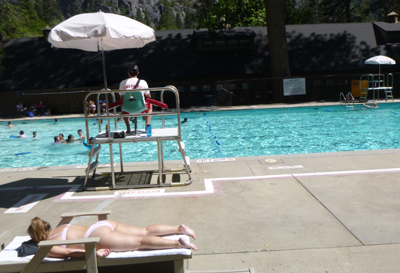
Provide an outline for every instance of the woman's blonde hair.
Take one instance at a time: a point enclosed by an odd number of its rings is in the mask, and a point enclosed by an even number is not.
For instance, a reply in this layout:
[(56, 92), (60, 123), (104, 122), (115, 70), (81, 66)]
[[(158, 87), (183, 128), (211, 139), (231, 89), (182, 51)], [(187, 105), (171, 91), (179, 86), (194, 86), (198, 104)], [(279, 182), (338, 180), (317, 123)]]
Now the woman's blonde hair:
[(41, 241), (47, 240), (47, 236), (48, 232), (51, 228), (50, 224), (46, 221), (43, 220), (38, 217), (36, 217), (31, 220), (31, 224), (28, 228), (27, 231), (31, 238), (37, 243)]

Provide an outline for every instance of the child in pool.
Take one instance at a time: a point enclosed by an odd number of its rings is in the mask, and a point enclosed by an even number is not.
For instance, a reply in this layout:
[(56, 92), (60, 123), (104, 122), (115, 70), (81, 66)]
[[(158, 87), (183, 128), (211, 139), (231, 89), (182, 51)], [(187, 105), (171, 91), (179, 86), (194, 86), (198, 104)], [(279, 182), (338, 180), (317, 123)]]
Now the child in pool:
[(22, 131), (21, 129), (19, 138), (27, 138), (26, 135), (25, 136), (23, 129)]
[(82, 141), (81, 142), (85, 140), (86, 137), (84, 136), (82, 130), (80, 129), (79, 128), (77, 132), (79, 136), (80, 137), (76, 140), (78, 141)]

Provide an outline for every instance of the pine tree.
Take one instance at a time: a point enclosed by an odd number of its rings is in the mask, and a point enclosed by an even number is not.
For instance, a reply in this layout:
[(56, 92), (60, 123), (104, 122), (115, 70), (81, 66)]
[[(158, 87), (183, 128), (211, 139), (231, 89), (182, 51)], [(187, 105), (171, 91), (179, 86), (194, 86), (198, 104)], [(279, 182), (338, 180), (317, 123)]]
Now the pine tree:
[(144, 22), (146, 25), (151, 27), (153, 24), (153, 22), (151, 18), (147, 9), (145, 9), (144, 14)]
[(39, 7), (35, 10), (38, 11), (37, 14), (40, 18), (42, 20), (49, 26), (51, 26), (51, 27), (56, 25), (64, 20), (64, 16), (63, 16), (57, 0), (44, 0), (40, 1), (36, 1), (35, 3)]
[(159, 29), (162, 30), (169, 30), (178, 28), (176, 26), (175, 16), (174, 16), (172, 7), (171, 3), (167, 0), (162, 0), (163, 7), (161, 16), (160, 21)]
[(144, 23), (145, 21), (143, 15), (143, 14), (140, 8), (138, 8), (136, 13), (135, 20), (140, 21), (138, 22)]
[(82, 6), (80, 0), (74, 0), (72, 4), (72, 16), (83, 13)]
[(122, 5), (119, 7), (120, 13), (120, 15), (127, 16), (127, 17), (131, 17), (131, 12), (123, 6)]
[(183, 29), (184, 27), (184, 26), (181, 15), (178, 13), (176, 15), (176, 25), (177, 29)]
[(192, 11), (188, 9), (186, 12), (186, 14), (184, 20), (184, 28), (188, 29), (195, 28), (196, 28), (197, 25), (196, 20), (196, 14)]

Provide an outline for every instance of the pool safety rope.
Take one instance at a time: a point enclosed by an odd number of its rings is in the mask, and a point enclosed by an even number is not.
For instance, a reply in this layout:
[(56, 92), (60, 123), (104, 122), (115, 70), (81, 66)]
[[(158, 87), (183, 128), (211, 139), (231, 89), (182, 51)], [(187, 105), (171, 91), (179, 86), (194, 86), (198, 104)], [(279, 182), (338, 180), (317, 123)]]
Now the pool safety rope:
[(206, 113), (204, 113), (204, 117), (206, 118), (209, 131), (211, 143), (212, 143), (214, 148), (216, 151), (216, 152), (220, 154), (220, 157), (225, 157), (224, 153), (222, 149), (221, 143), (218, 139), (216, 135), (215, 135), (213, 131), (212, 126), (208, 120), (207, 117)]

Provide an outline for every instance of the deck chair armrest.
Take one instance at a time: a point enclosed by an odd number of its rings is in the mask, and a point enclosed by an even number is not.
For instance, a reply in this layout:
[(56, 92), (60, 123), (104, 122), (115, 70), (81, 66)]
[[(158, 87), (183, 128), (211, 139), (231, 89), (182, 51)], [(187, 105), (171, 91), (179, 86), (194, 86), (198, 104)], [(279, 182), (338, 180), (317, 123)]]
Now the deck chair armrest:
[(39, 249), (35, 255), (21, 273), (31, 273), (35, 272), (44, 259), (48, 254), (53, 246), (63, 245), (80, 244), (85, 244), (85, 255), (87, 268), (88, 272), (97, 272), (97, 261), (95, 244), (100, 241), (100, 237), (90, 237), (92, 238), (87, 238), (72, 240), (58, 240), (42, 241), (37, 245), (39, 245)]
[(94, 244), (99, 242), (101, 238), (97, 237), (91, 237), (89, 238), (84, 238), (72, 240), (52, 240), (42, 241), (37, 245), (40, 247), (50, 247), (62, 245), (66, 245), (83, 244)]
[(62, 219), (59, 223), (58, 225), (69, 224), (72, 220), (74, 217), (89, 216), (98, 216), (98, 220), (107, 220), (107, 215), (111, 214), (111, 210), (106, 210), (102, 211), (98, 211), (82, 212), (64, 213), (60, 216)]

